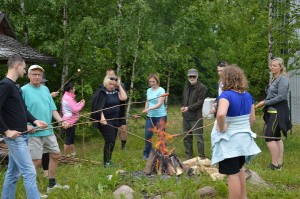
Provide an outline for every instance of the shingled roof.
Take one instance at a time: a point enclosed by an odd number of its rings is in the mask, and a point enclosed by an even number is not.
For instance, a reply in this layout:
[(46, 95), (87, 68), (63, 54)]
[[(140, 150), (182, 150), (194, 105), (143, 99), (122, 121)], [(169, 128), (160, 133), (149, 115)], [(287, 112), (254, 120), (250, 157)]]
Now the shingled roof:
[(4, 13), (0, 12), (0, 64), (2, 63), (6, 63), (8, 59), (11, 55), (16, 53), (21, 55), (25, 60), (26, 62), (31, 63), (46, 63), (54, 65), (56, 62), (54, 57), (50, 56), (48, 56), (39, 52), (31, 47), (27, 45), (23, 44), (16, 40), (16, 36), (7, 18)]

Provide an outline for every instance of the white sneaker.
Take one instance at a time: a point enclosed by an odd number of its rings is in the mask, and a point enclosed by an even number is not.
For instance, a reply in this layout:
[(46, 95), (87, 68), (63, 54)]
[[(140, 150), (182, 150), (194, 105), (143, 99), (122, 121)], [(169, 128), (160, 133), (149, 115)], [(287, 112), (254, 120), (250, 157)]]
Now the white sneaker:
[(66, 190), (70, 189), (70, 186), (68, 185), (63, 185), (58, 184), (54, 185), (54, 186), (50, 188), (51, 187), (47, 187), (47, 193), (50, 193), (51, 192), (55, 189), (62, 189)]
[(48, 195), (44, 194), (41, 194), (40, 192), (40, 198), (48, 198)]

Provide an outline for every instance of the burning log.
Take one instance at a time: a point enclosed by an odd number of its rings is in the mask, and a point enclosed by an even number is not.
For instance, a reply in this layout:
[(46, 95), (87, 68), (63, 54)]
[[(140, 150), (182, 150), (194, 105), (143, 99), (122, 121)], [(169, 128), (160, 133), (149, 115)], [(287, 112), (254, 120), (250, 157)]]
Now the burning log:
[(177, 174), (176, 173), (175, 169), (171, 163), (170, 161), (167, 166), (167, 168), (169, 172), (170, 176), (171, 175)]
[(172, 141), (174, 136), (164, 131), (166, 124), (164, 120), (160, 120), (158, 126), (153, 126), (153, 127), (149, 129), (156, 134), (157, 134), (157, 138), (158, 140), (154, 146), (155, 149), (152, 149), (149, 156), (144, 172), (147, 175), (151, 175), (152, 173), (172, 175), (179, 175), (183, 173), (186, 168), (181, 162), (179, 158), (173, 153), (175, 150), (175, 146), (172, 150), (168, 150), (167, 145), (167, 141), (173, 142)]
[(149, 157), (148, 157), (146, 166), (144, 170), (145, 174), (150, 175), (154, 169), (155, 168), (158, 154), (152, 151), (151, 150)]
[(149, 156), (144, 172), (146, 175), (150, 175), (154, 173), (161, 175), (163, 174), (172, 175), (179, 175), (183, 173), (186, 167), (182, 164), (179, 158), (174, 154), (173, 154), (166, 156), (161, 154), (158, 150), (152, 149)]

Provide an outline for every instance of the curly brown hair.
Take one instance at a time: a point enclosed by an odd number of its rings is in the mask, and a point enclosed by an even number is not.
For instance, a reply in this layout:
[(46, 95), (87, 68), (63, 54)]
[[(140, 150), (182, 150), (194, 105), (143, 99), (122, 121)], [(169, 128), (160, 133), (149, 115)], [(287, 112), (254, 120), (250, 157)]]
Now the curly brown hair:
[(236, 65), (227, 65), (229, 66), (225, 67), (221, 75), (221, 81), (223, 85), (222, 91), (230, 90), (232, 90), (230, 89), (240, 92), (244, 92), (248, 86), (248, 82), (243, 70), (238, 66)]

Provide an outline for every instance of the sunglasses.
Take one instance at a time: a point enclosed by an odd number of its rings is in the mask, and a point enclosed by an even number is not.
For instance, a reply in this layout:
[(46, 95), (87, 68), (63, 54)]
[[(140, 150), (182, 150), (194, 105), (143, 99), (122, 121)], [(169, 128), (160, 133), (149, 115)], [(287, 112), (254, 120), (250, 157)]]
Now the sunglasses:
[(224, 62), (219, 62), (218, 65), (220, 67), (225, 67), (226, 65), (226, 63)]
[(118, 81), (118, 78), (116, 78), (110, 77), (109, 79), (113, 81)]
[(189, 78), (196, 78), (196, 76), (189, 76)]

